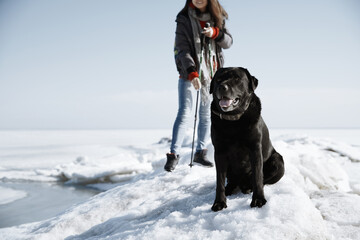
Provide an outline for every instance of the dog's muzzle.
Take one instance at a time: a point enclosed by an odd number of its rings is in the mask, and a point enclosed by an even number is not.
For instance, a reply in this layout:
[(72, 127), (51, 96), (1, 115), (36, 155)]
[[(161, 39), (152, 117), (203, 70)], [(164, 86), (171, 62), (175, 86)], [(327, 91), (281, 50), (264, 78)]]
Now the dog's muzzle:
[(235, 107), (239, 102), (239, 98), (231, 99), (233, 98), (222, 97), (219, 101), (219, 105), (223, 111), (226, 111), (230, 106), (234, 106)]
[(230, 111), (239, 103), (239, 99), (237, 98), (231, 97), (231, 92), (228, 85), (226, 84), (223, 84), (219, 85), (216, 91), (216, 96), (219, 100), (219, 105), (221, 109), (225, 112)]

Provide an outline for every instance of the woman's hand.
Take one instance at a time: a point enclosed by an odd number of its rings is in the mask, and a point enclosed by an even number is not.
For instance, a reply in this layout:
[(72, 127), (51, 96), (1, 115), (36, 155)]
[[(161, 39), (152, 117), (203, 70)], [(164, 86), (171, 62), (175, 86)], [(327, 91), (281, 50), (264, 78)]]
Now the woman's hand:
[(199, 78), (197, 77), (196, 77), (192, 79), (191, 82), (195, 89), (196, 90), (198, 91), (201, 87), (201, 83)]
[(214, 29), (211, 27), (205, 27), (204, 29), (203, 27), (203, 32), (202, 32), (206, 37), (211, 38), (213, 37), (214, 33)]

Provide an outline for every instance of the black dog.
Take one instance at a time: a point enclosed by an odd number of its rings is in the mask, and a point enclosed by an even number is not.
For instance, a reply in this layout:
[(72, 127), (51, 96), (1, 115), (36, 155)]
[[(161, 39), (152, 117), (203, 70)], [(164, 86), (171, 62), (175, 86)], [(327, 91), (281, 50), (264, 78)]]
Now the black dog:
[[(282, 156), (274, 149), (270, 141), (268, 129), (261, 116), (261, 103), (259, 98), (255, 95), (254, 91), (258, 84), (258, 80), (249, 73), (247, 69), (241, 68), (221, 68), (216, 73), (211, 83), (210, 91), (213, 95), (213, 99), (211, 107), (212, 112), (211, 119), (211, 137), (215, 152), (215, 159), (217, 176), (216, 197), (212, 209), (215, 212), (227, 207), (226, 202), (226, 197), (232, 194), (238, 186), (243, 193), (248, 193), (253, 192), (251, 207), (261, 207), (266, 204), (263, 188), (264, 184), (273, 184), (280, 180), (284, 173), (284, 164)], [(225, 188), (225, 180), (227, 177), (227, 185)]]

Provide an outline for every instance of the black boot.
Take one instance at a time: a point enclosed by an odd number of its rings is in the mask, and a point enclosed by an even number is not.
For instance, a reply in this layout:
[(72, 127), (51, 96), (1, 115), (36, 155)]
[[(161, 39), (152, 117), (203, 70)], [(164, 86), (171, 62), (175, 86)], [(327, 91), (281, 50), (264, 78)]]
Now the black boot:
[(208, 160), (206, 154), (207, 156), (207, 149), (203, 149), (205, 150), (198, 151), (195, 153), (194, 162), (195, 162), (207, 167), (213, 167), (213, 163), (212, 163)]
[(164, 167), (165, 170), (170, 172), (173, 171), (178, 163), (179, 159), (179, 155), (175, 155), (174, 153), (168, 153), (167, 155), (166, 153), (167, 159), (167, 161)]

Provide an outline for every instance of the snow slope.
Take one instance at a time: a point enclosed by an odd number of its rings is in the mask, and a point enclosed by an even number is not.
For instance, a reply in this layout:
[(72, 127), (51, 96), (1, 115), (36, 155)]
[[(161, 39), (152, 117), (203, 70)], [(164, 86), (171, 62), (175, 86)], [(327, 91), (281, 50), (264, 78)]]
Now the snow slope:
[[(276, 185), (265, 186), (265, 195), (268, 201), (263, 208), (250, 209), (251, 195), (238, 194), (228, 197), (228, 208), (220, 212), (214, 213), (210, 209), (215, 197), (215, 168), (205, 168), (198, 166), (189, 169), (191, 133), (186, 140), (180, 163), (173, 173), (163, 171), (164, 157), (169, 145), (165, 138), (161, 143), (126, 146), (119, 146), (99, 158), (79, 156), (73, 162), (60, 164), (55, 167), (38, 171), (36, 175), (39, 180), (48, 178), (76, 183), (87, 184), (108, 190), (89, 199), (48, 220), (8, 228), (0, 229), (0, 239), (159, 239), (317, 239), (360, 239), (360, 195), (359, 176), (360, 146), (322, 138), (291, 134), (280, 135), (273, 138), (274, 147), (284, 156), (286, 171), (285, 175)], [(3, 177), (12, 178), (5, 171), (1, 170)], [(209, 143), (209, 154), (213, 156), (213, 148)]]

